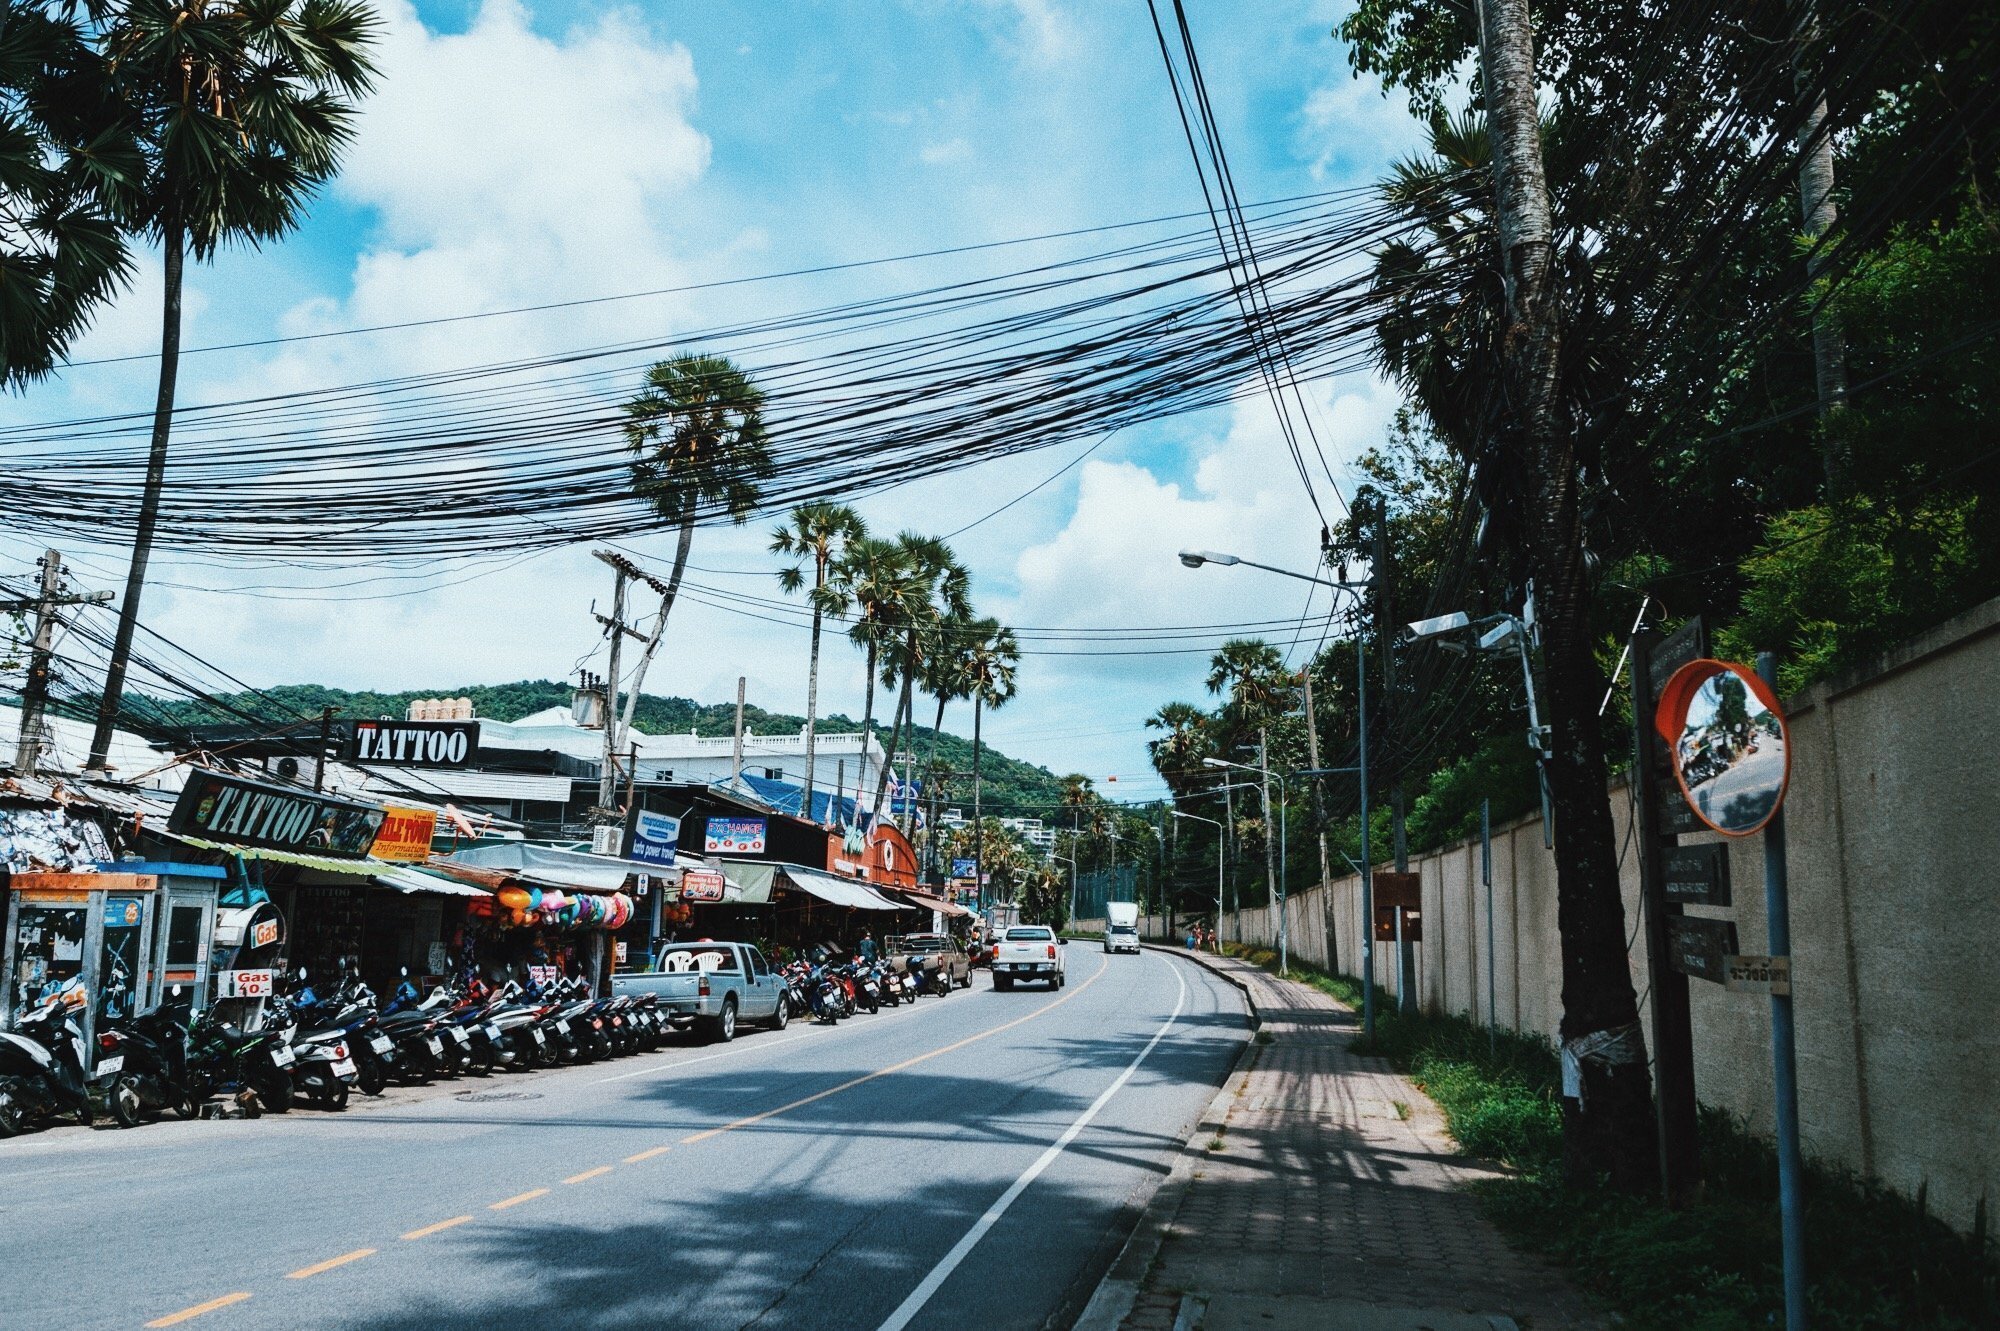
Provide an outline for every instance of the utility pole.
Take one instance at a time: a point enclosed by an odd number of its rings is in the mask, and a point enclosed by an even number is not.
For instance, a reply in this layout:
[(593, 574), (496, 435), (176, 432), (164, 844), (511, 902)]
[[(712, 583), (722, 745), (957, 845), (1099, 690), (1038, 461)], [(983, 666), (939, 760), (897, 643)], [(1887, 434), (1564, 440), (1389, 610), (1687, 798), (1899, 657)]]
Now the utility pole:
[(615, 581), (611, 616), (593, 615), (608, 631), (610, 641), (598, 802), (598, 813), (607, 820), (616, 807), (616, 754), (618, 746), (618, 703), (621, 680), (622, 641), (627, 635), (640, 636), (625, 623), (625, 606), (628, 575), (624, 568), (614, 563)]
[(323, 780), (325, 767), (332, 737), (332, 726), (335, 710), (334, 706), (328, 705), (322, 708), (318, 746), (315, 755), (313, 788), (316, 794), (324, 790)]
[(743, 764), (744, 712), (746, 696), (747, 678), (739, 675), (734, 716), (732, 759), (732, 786), (740, 782)]
[[(1376, 506), (1375, 556), (1371, 573), (1377, 596), (1377, 633), (1382, 662), (1384, 725), (1392, 728), (1396, 686), (1391, 626), (1396, 624), (1393, 587), (1393, 566), (1388, 537), (1387, 500), (1379, 500)], [(1415, 968), (1415, 943), (1406, 936), (1404, 910), (1399, 905), (1395, 915), (1395, 938), (1398, 954), (1398, 1008), (1403, 1015), (1414, 1015), (1418, 1008), (1414, 982)], [(1404, 792), (1399, 761), (1391, 772), (1392, 845), (1395, 870), (1399, 875), (1408, 871)]]
[[(615, 578), (612, 616), (593, 615), (609, 634), (610, 644), (605, 706), (604, 734), (598, 808), (595, 816), (600, 828), (617, 824), (617, 768), (621, 742), (632, 727), (644, 675), (662, 637), (672, 602), (668, 599), (668, 585), (623, 556), (609, 550), (597, 550), (592, 556), (614, 569)], [(643, 582), (663, 598), (650, 633), (638, 631), (625, 623), (626, 590), (631, 581)], [(628, 636), (640, 642), (642, 652), (622, 714), (618, 705), (622, 685), (621, 670), (622, 640)], [(608, 834), (594, 833), (593, 848), (602, 853), (614, 853), (616, 847), (608, 844)]]
[(47, 550), (40, 561), (41, 577), (38, 595), (35, 599), (0, 603), (0, 610), (19, 612), (33, 610), (36, 620), (28, 673), (22, 691), (21, 724), (14, 769), (22, 775), (33, 775), (37, 768), (43, 741), (43, 724), (48, 700), (54, 633), (59, 619), (55, 612), (58, 606), (81, 604), (105, 604), (114, 598), (110, 591), (71, 595), (62, 592), (64, 572), (58, 550)]
[[(1318, 849), (1327, 967), (1329, 973), (1339, 975), (1336, 918), (1331, 908), (1331, 873), (1326, 831), (1326, 819), (1319, 775), (1311, 777), (1315, 819), (1318, 825)], [(1300, 673), (1302, 684), (1308, 746), (1308, 758), (1312, 768), (1319, 769), (1321, 764), (1313, 699), (1310, 662)]]
[[(1816, 81), (1814, 58), (1821, 35), (1816, 0), (1794, 0), (1797, 12), (1792, 58), (1795, 93), (1808, 104), (1799, 133), (1800, 164), (1799, 183), (1804, 236), (1814, 246), (1807, 258), (1808, 277), (1817, 282), (1826, 259), (1816, 248), (1820, 238), (1835, 226), (1839, 218), (1834, 200), (1835, 165), (1827, 102)], [(1826, 428), (1830, 418), (1845, 405), (1848, 390), (1843, 329), (1831, 310), (1822, 305), (1814, 310), (1812, 331), (1817, 399), (1822, 428), (1823, 469), (1829, 489), (1838, 483), (1846, 462), (1831, 430)]]
[(1278, 937), (1280, 956), (1280, 975), (1287, 971), (1286, 943), (1287, 939), (1283, 903), (1282, 886), (1279, 881), (1275, 853), (1276, 849), (1267, 747), (1265, 731), (1260, 727), (1259, 752), (1259, 763), (1261, 770), (1267, 876), (1271, 889), (1267, 897), (1279, 903)]

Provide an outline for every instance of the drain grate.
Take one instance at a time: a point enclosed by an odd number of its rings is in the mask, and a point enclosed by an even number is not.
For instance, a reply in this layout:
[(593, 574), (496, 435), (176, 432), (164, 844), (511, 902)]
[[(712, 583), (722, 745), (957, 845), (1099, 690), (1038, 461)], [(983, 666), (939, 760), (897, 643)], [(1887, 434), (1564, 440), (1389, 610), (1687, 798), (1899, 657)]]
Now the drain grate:
[(454, 1097), (462, 1102), (473, 1103), (484, 1103), (510, 1101), (524, 1101), (542, 1098), (541, 1093), (525, 1091), (493, 1090), (461, 1093)]

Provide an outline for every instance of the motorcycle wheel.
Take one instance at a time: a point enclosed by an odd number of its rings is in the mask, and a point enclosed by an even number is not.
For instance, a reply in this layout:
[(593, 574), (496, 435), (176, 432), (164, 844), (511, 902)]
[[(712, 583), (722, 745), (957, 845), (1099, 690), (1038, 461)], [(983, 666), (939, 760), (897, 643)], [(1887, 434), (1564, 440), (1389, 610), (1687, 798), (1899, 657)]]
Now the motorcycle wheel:
[(321, 1094), (319, 1102), (321, 1108), (330, 1112), (344, 1111), (347, 1106), (349, 1098), (349, 1088), (345, 1082), (336, 1078), (329, 1089)]
[(877, 998), (871, 997), (867, 1000), (868, 1006), (868, 1010), (871, 1015), (879, 1012), (880, 1003)]
[(25, 1111), (7, 1087), (0, 1087), (0, 1138), (12, 1137), (19, 1134), (25, 1125)]
[(192, 1093), (182, 1092), (172, 1104), (172, 1110), (177, 1117), (184, 1120), (192, 1120), (198, 1117), (200, 1113), (200, 1106)]
[(386, 1076), (380, 1062), (374, 1059), (369, 1059), (360, 1063), (357, 1068), (357, 1085), (364, 1095), (373, 1097), (382, 1095), (386, 1085)]
[(144, 1105), (135, 1081), (130, 1077), (119, 1075), (107, 1093), (108, 1107), (114, 1120), (123, 1128), (135, 1127), (142, 1121)]
[(257, 1070), (246, 1079), (264, 1111), (281, 1114), (287, 1112), (291, 1106), (293, 1091), (290, 1075), (282, 1070), (271, 1068)]

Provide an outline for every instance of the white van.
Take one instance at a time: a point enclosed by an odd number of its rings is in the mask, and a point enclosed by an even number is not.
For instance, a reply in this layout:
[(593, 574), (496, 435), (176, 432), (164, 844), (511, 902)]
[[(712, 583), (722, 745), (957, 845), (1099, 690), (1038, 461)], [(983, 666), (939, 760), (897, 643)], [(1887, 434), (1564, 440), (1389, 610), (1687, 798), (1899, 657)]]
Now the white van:
[(1116, 951), (1127, 951), (1137, 954), (1140, 950), (1138, 927), (1138, 904), (1131, 902), (1109, 902), (1106, 908), (1106, 928), (1103, 941), (1104, 950), (1107, 954)]

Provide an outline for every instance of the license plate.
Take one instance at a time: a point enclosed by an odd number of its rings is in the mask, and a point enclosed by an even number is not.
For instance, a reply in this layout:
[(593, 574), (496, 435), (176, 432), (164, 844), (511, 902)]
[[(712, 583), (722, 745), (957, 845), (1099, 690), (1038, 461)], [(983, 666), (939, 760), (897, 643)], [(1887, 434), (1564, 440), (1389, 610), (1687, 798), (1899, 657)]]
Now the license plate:
[(99, 1076), (107, 1076), (117, 1073), (122, 1069), (123, 1055), (115, 1055), (99, 1060), (95, 1069)]
[(351, 1059), (342, 1059), (331, 1063), (331, 1070), (337, 1076), (344, 1078), (354, 1077), (357, 1073), (356, 1065)]
[(271, 1052), (271, 1057), (274, 1064), (279, 1067), (290, 1067), (295, 1061), (295, 1055), (292, 1049), (286, 1046), (274, 1046)]
[(461, 1046), (470, 1045), (470, 1036), (462, 1027), (447, 1028), (447, 1034)]
[(386, 1054), (392, 1051), (394, 1046), (393, 1041), (387, 1036), (377, 1035), (370, 1038), (370, 1046), (376, 1054)]
[(546, 1045), (546, 1036), (544, 1032), (538, 1028), (531, 1028), (531, 1034), (534, 1041), (538, 1047), (542, 1047)]
[(498, 1044), (502, 1039), (502, 1033), (497, 1024), (489, 1023), (482, 1027), (489, 1041)]
[(425, 1038), (427, 1046), (432, 1056), (441, 1056), (443, 1051), (442, 1042), (437, 1036), (430, 1036)]

